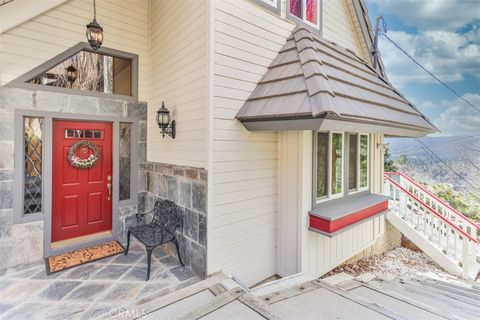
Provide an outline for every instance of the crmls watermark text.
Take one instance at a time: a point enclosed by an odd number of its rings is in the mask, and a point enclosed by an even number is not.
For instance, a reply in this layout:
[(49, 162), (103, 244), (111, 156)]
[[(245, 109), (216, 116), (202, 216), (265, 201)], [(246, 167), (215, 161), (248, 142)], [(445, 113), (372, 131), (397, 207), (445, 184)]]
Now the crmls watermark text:
[(109, 316), (118, 319), (122, 319), (139, 318), (146, 317), (147, 314), (145, 309), (127, 309), (121, 308), (119, 309), (113, 309), (109, 311)]

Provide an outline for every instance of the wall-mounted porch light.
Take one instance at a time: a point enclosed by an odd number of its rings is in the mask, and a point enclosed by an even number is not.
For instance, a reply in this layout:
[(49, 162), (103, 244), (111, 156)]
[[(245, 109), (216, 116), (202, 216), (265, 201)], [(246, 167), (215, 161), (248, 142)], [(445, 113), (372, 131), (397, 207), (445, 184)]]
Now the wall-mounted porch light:
[(94, 17), (92, 22), (91, 22), (85, 27), (87, 28), (86, 33), (86, 37), (91, 46), (94, 50), (98, 50), (101, 46), (103, 42), (103, 29), (98, 23), (96, 20), (96, 5), (95, 0), (93, 0), (94, 13)]
[(170, 135), (174, 140), (175, 138), (176, 127), (175, 124), (175, 120), (171, 120), (171, 117), (170, 112), (165, 106), (163, 100), (162, 103), (161, 108), (158, 109), (157, 114), (156, 120), (163, 138), (166, 136), (164, 135)]

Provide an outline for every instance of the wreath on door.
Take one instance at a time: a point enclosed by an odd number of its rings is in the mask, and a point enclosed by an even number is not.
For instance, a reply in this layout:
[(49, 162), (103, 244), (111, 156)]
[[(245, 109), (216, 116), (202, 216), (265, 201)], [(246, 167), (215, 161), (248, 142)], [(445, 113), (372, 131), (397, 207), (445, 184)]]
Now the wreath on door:
[[(91, 168), (96, 164), (100, 156), (100, 152), (97, 146), (90, 141), (82, 140), (74, 143), (70, 148), (68, 153), (67, 158), (72, 166), (79, 169)], [(77, 155), (77, 151), (79, 150), (84, 153), (88, 153), (90, 149), (93, 152), (86, 158), (81, 158)]]

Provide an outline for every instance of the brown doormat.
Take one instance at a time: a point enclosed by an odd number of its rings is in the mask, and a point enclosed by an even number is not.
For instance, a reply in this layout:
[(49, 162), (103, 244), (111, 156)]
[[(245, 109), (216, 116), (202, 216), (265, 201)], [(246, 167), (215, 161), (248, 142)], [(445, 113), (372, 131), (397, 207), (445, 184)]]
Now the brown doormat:
[(98, 244), (94, 246), (66, 253), (51, 257), (45, 259), (46, 265), (46, 270), (47, 274), (51, 274), (93, 261), (119, 254), (125, 252), (124, 247), (116, 240), (106, 243)]

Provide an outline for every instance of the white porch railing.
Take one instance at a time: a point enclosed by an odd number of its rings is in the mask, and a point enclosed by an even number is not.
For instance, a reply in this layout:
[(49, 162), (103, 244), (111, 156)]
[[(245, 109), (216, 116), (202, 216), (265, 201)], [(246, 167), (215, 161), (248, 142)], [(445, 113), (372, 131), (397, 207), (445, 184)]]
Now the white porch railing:
[(440, 199), (421, 185), (417, 183), (406, 175), (400, 172), (387, 172), (385, 174), (400, 184), (404, 188), (424, 202), (429, 207), (444, 217), (449, 221), (468, 233), (472, 237), (476, 239), (478, 238), (478, 230), (480, 230), (480, 226), (444, 201)]
[[(404, 222), (417, 234), (430, 243), (432, 250), (438, 250), (442, 255), (425, 252), (432, 257), (436, 257), (440, 260), (444, 259), (443, 255), (462, 269), (463, 276), (472, 278), (472, 272), (476, 273), (479, 265), (476, 260), (479, 243), (477, 236), (478, 226), (456, 210), (401, 173), (386, 173), (384, 181), (385, 185), (385, 195), (390, 197), (389, 205), (390, 213), (396, 215)], [(443, 262), (437, 261), (441, 266)]]

